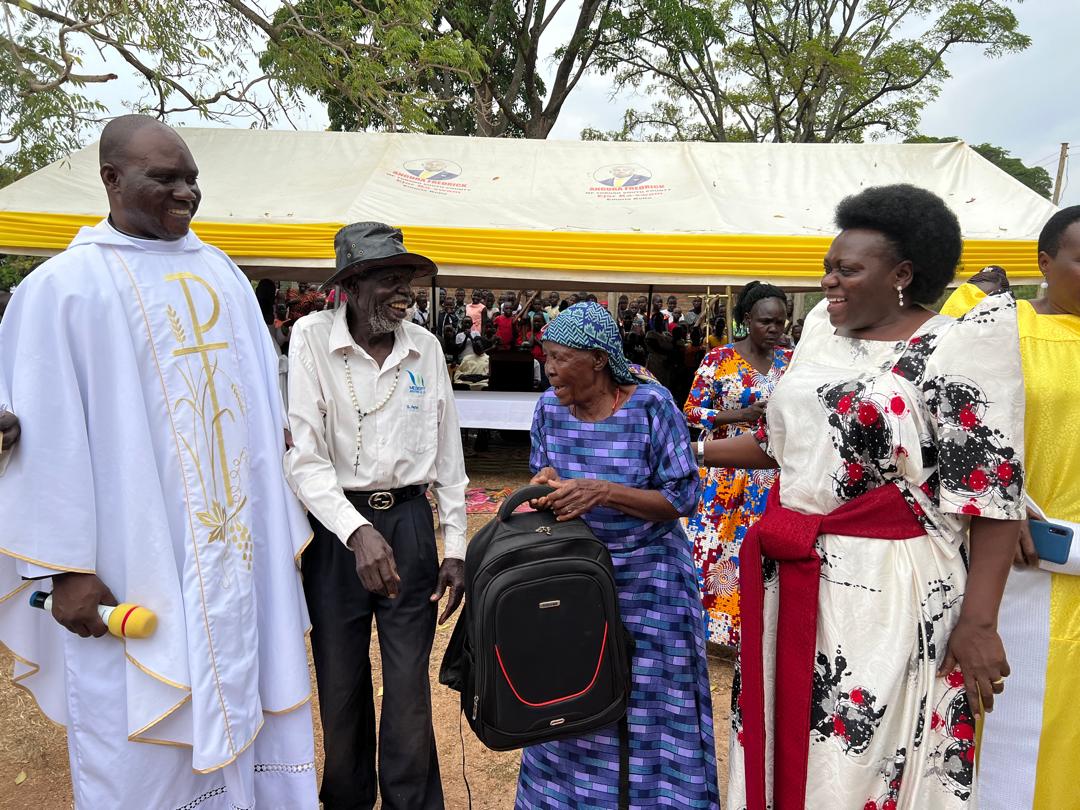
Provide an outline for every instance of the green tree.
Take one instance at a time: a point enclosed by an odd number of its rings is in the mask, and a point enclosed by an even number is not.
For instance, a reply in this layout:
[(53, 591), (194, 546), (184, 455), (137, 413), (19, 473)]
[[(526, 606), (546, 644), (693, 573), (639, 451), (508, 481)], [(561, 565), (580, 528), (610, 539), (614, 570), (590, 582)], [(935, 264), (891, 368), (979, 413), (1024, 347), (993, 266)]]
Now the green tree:
[[(549, 134), (569, 96), (589, 69), (605, 35), (616, 0), (579, 0), (572, 36), (554, 49), (553, 78), (545, 82), (541, 40), (549, 46), (551, 24), (560, 10), (573, 11), (561, 0), (440, 0), (425, 23), (413, 32), (420, 41), (407, 40), (407, 49), (422, 51), (433, 40), (453, 34), (470, 56), (463, 64), (449, 66), (435, 57), (419, 69), (408, 58), (395, 86), (396, 94), (383, 105), (373, 104), (369, 94), (353, 94), (349, 83), (341, 80), (335, 44), (351, 37), (358, 47), (392, 51), (401, 48), (397, 35), (372, 25), (364, 7), (327, 0), (303, 0), (292, 9), (302, 17), (304, 28), (325, 38), (308, 40), (310, 49), (298, 57), (289, 38), (268, 46), (261, 62), (326, 102), (333, 129), (435, 131), (446, 134), (543, 138)], [(396, 105), (414, 95), (427, 99), (429, 115), (404, 120)]]
[[(104, 109), (95, 95), (97, 89), (123, 75), (141, 88), (126, 106), (166, 118), (186, 113), (232, 122), (243, 119), (263, 127), (301, 101), (297, 90), (331, 87), (376, 109), (394, 110), (394, 117), (406, 125), (427, 120), (431, 97), (399, 90), (414, 75), (432, 67), (452, 72), (465, 69), (470, 55), (457, 34), (423, 31), (432, 22), (436, 0), (338, 0), (327, 5), (325, 30), (316, 30), (291, 0), (274, 2), (277, 13), (268, 16), (254, 0), (0, 0), (0, 140), (33, 164), (43, 163), (80, 145), (105, 117), (121, 111)], [(268, 49), (287, 49), (290, 57), (260, 65), (257, 56)], [(338, 17), (347, 17), (348, 25), (339, 25)], [(87, 67), (104, 63), (105, 69)]]
[(944, 57), (959, 45), (979, 45), (990, 58), (1024, 49), (1030, 44), (1006, 3), (993, 0), (626, 0), (596, 61), (597, 68), (612, 75), (618, 89), (639, 88), (663, 99), (649, 110), (628, 112), (623, 129), (612, 133), (589, 132), (591, 137), (777, 141), (781, 142), (860, 141), (873, 129), (914, 132), (922, 108), (939, 93), (942, 82), (949, 76)]
[[(1052, 178), (1046, 169), (1038, 166), (1030, 167), (1014, 156), (1007, 149), (988, 143), (975, 145), (968, 144), (977, 153), (1045, 198), (1052, 199)], [(904, 143), (943, 143), (960, 142), (960, 138), (956, 136), (943, 137), (921, 136), (907, 138)]]
[(302, 0), (282, 5), (264, 30), (267, 35), (266, 47), (260, 56), (260, 66), (288, 87), (307, 91), (326, 103), (332, 130), (430, 131), (449, 130), (471, 135), (460, 122), (469, 117), (461, 100), (472, 76), (478, 72), (481, 63), (473, 47), (456, 31), (448, 30), (434, 0), (377, 0), (373, 2), (330, 0)]
[[(241, 120), (263, 127), (303, 102), (299, 91), (333, 88), (352, 103), (387, 112), (400, 128), (420, 128), (431, 125), (430, 110), (440, 102), (430, 94), (415, 91), (413, 77), (435, 69), (454, 79), (478, 64), (459, 34), (432, 29), (436, 0), (339, 0), (321, 5), (317, 27), (289, 0), (276, 0), (276, 13), (267, 15), (255, 0), (0, 0), (0, 140), (5, 156), (0, 162), (0, 187), (79, 148), (107, 118), (128, 111), (148, 112), (166, 120), (186, 113), (233, 123)], [(140, 88), (122, 110), (106, 108), (99, 100), (101, 87), (123, 78)], [(0, 286), (9, 286), (23, 276), (34, 260), (0, 258)], [(258, 55), (268, 49), (287, 50), (287, 58), (259, 63)]]

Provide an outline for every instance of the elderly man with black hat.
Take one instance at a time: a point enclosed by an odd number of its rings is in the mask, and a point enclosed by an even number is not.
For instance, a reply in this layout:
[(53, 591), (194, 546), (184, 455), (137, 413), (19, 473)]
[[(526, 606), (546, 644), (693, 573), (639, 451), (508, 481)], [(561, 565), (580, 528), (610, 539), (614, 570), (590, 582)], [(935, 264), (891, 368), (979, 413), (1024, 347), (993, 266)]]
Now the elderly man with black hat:
[[(290, 347), (289, 414), (294, 445), (285, 456), (285, 471), (297, 495), (309, 509), (315, 537), (303, 556), (302, 569), (309, 612), (326, 752), (321, 797), (326, 810), (372, 808), (381, 789), (383, 808), (409, 810), (444, 807), (432, 720), (428, 669), (439, 599), (451, 591), (439, 622), (446, 622), (461, 602), (464, 578), (466, 476), (456, 407), (442, 349), (435, 335), (406, 319), (411, 282), (437, 272), (431, 260), (405, 250), (400, 231), (380, 223), (358, 223), (341, 228), (335, 239), (336, 271), (326, 286), (338, 284), (348, 293), (346, 307), (309, 314), (294, 324)], [(371, 618), (377, 619), (382, 661), (383, 693), (376, 782), (376, 722), (369, 655)], [(431, 508), (424, 494), (433, 491), (444, 535), (444, 561), (439, 566)]]

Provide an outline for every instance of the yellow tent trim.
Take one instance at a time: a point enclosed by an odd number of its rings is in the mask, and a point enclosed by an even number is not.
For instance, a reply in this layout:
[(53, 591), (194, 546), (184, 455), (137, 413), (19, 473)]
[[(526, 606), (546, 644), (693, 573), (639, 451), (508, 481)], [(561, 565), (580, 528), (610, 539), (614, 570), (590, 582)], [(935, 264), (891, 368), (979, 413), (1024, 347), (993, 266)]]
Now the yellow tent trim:
[[(667, 274), (736, 275), (752, 278), (795, 277), (810, 279), (820, 277), (823, 258), (832, 237), (781, 235), (612, 233), (402, 226), (409, 249), (427, 256), (440, 265), (476, 266)], [(247, 259), (333, 260), (333, 236), (341, 223), (296, 223), (274, 224), (198, 221), (192, 226), (201, 239), (223, 250), (240, 265)], [(0, 245), (6, 253), (22, 250), (59, 251), (66, 247), (80, 227), (94, 224), (101, 218), (94, 216), (0, 211)], [(989, 264), (1005, 265), (1014, 281), (1038, 278), (1036, 242), (1028, 240), (965, 240), (961, 271), (968, 275)]]

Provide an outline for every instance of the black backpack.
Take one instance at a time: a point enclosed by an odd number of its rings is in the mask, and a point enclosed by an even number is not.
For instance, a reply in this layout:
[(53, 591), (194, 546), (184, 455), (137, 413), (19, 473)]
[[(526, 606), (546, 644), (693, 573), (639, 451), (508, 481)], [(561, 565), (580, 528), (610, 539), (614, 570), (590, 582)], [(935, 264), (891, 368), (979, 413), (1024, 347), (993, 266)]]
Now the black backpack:
[(620, 720), (620, 807), (628, 804), (628, 740), (625, 716), (630, 686), (630, 669), (633, 641), (621, 622), (611, 556), (605, 544), (596, 538), (582, 519), (558, 522), (550, 511), (513, 514), (519, 505), (554, 491), (548, 486), (526, 486), (505, 499), (495, 519), (480, 530), (469, 543), (465, 563), (465, 603), (440, 668), (440, 682), (461, 693), (462, 710), (481, 743), (494, 750), (509, 750), (558, 739), (581, 736)]

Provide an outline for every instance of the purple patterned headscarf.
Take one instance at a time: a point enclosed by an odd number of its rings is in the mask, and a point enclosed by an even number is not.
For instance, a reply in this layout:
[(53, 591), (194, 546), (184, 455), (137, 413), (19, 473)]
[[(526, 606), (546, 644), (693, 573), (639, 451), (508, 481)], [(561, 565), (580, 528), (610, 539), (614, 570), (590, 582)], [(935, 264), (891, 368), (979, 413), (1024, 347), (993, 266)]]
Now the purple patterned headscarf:
[(569, 307), (558, 315), (547, 327), (543, 335), (543, 340), (576, 349), (604, 351), (608, 356), (608, 366), (616, 382), (623, 384), (636, 384), (648, 381), (635, 376), (631, 371), (623, 352), (622, 341), (616, 322), (605, 308), (594, 302), (580, 302)]

